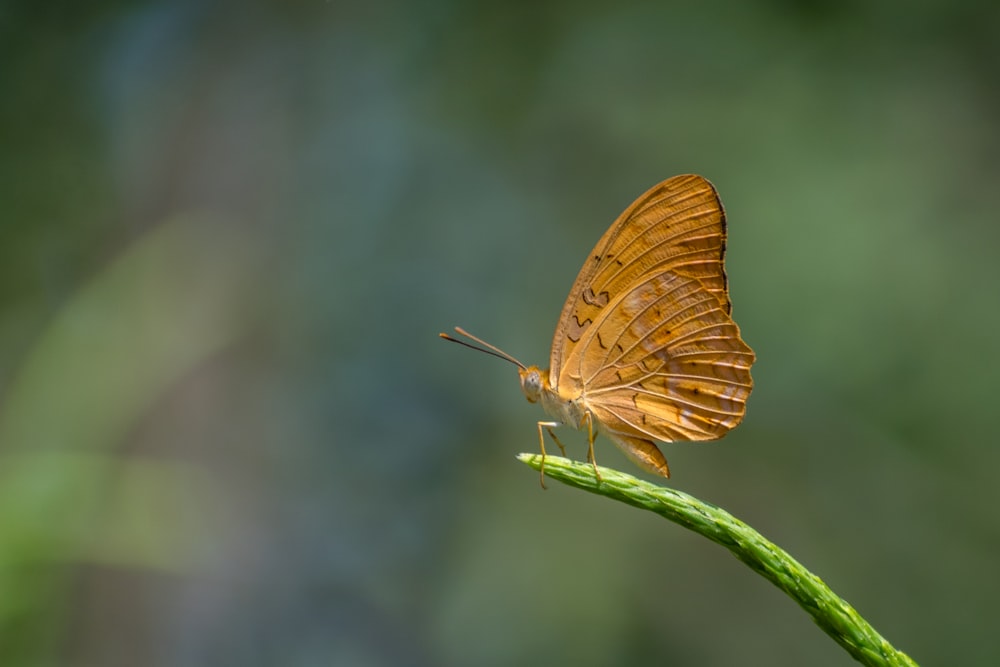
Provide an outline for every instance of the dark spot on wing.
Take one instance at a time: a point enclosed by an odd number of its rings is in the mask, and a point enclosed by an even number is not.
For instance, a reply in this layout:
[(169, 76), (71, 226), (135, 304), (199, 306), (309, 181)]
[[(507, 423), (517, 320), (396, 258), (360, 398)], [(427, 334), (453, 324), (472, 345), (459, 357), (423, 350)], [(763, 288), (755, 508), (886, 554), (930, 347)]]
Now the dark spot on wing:
[(589, 318), (581, 323), (576, 315), (574, 315), (573, 320), (567, 330), (567, 336), (572, 342), (577, 343), (586, 329), (592, 322)]
[(604, 291), (596, 295), (592, 288), (587, 288), (582, 295), (584, 302), (591, 306), (595, 306), (599, 308), (606, 306), (610, 298), (608, 292)]

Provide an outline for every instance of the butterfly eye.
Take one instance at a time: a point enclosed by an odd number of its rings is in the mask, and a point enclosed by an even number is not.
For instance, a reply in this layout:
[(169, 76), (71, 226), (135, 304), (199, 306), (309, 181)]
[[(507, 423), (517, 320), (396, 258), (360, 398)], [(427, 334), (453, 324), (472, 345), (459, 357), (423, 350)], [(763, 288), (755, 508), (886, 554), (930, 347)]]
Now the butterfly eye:
[(541, 392), (542, 384), (540, 374), (537, 368), (532, 367), (526, 370), (520, 371), (521, 379), (521, 387), (528, 401), (534, 403), (538, 401)]

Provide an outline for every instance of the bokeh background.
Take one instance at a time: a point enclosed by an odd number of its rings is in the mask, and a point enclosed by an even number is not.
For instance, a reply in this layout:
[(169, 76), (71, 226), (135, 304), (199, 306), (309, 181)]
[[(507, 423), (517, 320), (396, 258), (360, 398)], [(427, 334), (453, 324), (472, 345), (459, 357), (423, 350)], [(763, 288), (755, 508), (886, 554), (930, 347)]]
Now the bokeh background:
[[(509, 665), (513, 664), (842, 665), (852, 661), (792, 602), (717, 546), (666, 521), (551, 483), (548, 492), (513, 455), (535, 449), (539, 410), (523, 401), (511, 366), (438, 341), (437, 333), (459, 323), (524, 360), (544, 365), (559, 308), (586, 253), (618, 213), (649, 186), (675, 173), (703, 173), (721, 192), (730, 221), (728, 266), (735, 317), (759, 358), (746, 422), (720, 443), (666, 445), (674, 486), (725, 507), (758, 528), (826, 580), (895, 644), (924, 664), (998, 665), (1000, 531), (997, 434), (1000, 318), (1000, 6), (993, 2), (474, 3), (453, 1), (9, 2), (0, 13), (0, 665)], [(636, 471), (604, 440), (599, 462)], [(586, 455), (581, 434), (563, 434), (575, 459)]]

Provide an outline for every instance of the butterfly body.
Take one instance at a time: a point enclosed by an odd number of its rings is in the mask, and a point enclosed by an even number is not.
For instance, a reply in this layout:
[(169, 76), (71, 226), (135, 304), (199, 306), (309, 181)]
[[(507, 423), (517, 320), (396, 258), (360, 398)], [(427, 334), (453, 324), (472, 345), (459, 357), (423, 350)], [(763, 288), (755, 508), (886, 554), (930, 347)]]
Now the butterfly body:
[(550, 383), (548, 370), (542, 370), (535, 366), (530, 366), (525, 369), (519, 371), (522, 390), (529, 402), (535, 403), (540, 402), (543, 409), (547, 414), (553, 417), (561, 424), (569, 425), (579, 430), (584, 424), (586, 417), (586, 409), (579, 395), (562, 396)]
[(658, 447), (651, 441), (638, 437), (636, 433), (628, 434), (611, 430), (599, 420), (594, 417), (594, 413), (587, 407), (586, 397), (581, 394), (575, 395), (563, 395), (549, 384), (549, 370), (540, 370), (535, 365), (519, 370), (522, 390), (530, 403), (540, 402), (544, 411), (556, 420), (555, 422), (539, 422), (540, 444), (544, 453), (544, 442), (541, 428), (559, 425), (567, 425), (577, 429), (588, 428), (590, 437), (590, 447), (589, 458), (593, 460), (593, 439), (599, 431), (611, 440), (632, 460), (644, 469), (669, 478), (669, 469), (666, 461)]

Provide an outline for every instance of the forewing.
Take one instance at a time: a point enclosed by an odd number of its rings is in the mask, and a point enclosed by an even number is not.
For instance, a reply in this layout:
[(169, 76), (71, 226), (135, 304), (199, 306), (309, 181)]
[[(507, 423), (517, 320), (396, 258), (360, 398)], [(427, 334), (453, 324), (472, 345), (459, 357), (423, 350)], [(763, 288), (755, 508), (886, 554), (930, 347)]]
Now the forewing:
[(750, 368), (755, 358), (723, 304), (697, 280), (668, 271), (647, 274), (636, 281), (636, 285), (606, 306), (567, 359), (564, 373), (582, 389), (582, 399), (606, 430), (633, 435), (643, 435), (664, 441), (717, 439), (741, 422), (745, 412), (745, 403), (752, 389)]
[(553, 340), (550, 362), (550, 374), (556, 389), (563, 381), (562, 372), (565, 359), (572, 355), (589, 328), (603, 316), (605, 309), (623, 293), (632, 288), (640, 277), (652, 273), (669, 273), (697, 280), (707, 294), (714, 298), (724, 315), (730, 312), (723, 262), (726, 237), (724, 211), (714, 188), (705, 178), (693, 174), (673, 177), (653, 187), (633, 203), (612, 225), (598, 242), (583, 266), (563, 307)]

